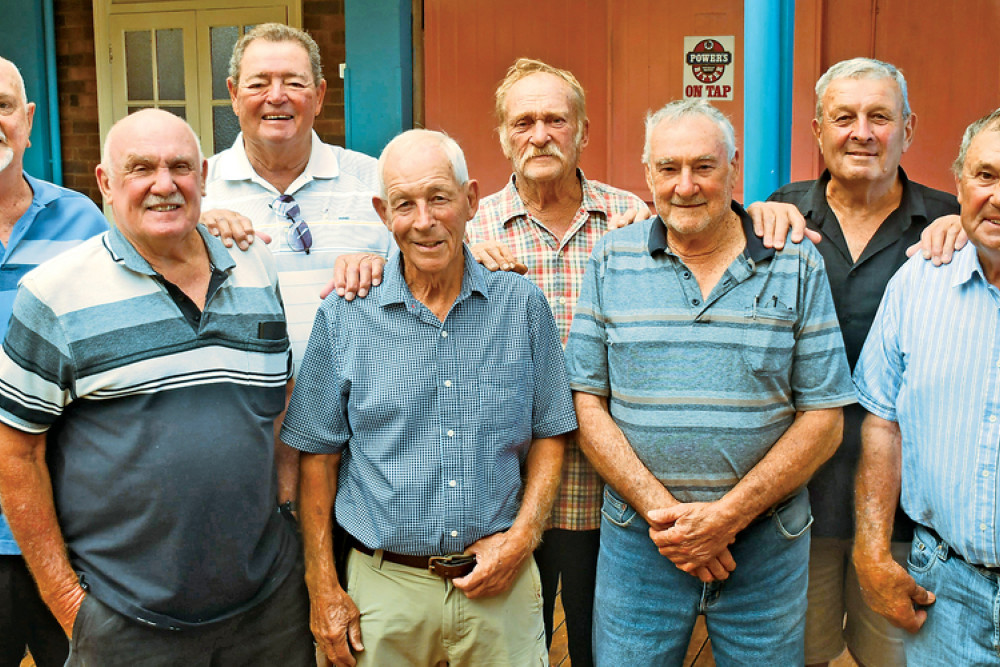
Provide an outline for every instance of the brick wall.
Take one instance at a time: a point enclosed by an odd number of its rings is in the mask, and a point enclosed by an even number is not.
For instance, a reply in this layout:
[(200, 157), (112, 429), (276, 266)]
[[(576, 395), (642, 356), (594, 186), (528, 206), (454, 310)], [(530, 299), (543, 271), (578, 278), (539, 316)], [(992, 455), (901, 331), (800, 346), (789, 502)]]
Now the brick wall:
[[(54, 0), (55, 30), (64, 184), (91, 197), (96, 203), (101, 204), (101, 197), (94, 175), (94, 169), (100, 158), (100, 143), (92, 0)], [(344, 145), (345, 137), (343, 83), (339, 76), (339, 63), (345, 61), (344, 13), (342, 0), (304, 0), (303, 5), (304, 27), (319, 44), (328, 86), (323, 113), (316, 119), (315, 129), (325, 142)]]

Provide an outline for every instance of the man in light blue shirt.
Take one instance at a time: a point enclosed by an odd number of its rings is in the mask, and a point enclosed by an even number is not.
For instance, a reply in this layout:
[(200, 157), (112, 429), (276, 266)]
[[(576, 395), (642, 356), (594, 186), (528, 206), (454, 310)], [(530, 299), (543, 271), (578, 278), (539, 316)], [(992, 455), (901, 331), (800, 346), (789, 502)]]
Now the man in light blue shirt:
[[(854, 373), (859, 401), (869, 413), (862, 428), (862, 455), (857, 478), (854, 560), (862, 590), (870, 607), (909, 632), (905, 643), (907, 665), (996, 664), (999, 628), (995, 610), (1000, 591), (1000, 549), (998, 545), (998, 506), (1000, 462), (1000, 156), (1000, 108), (967, 128), (954, 168), (963, 226), (972, 243), (957, 253), (952, 264), (938, 268), (917, 259), (907, 262), (890, 283)], [(916, 523), (907, 571), (890, 558), (889, 541), (897, 500)]]
[[(532, 552), (537, 547), (558, 486), (566, 434), (576, 427), (559, 335), (543, 292), (528, 280), (509, 272), (490, 272), (478, 264), (464, 244), (465, 226), (478, 204), (478, 183), (469, 179), (461, 148), (439, 132), (410, 130), (390, 142), (379, 161), (381, 193), (374, 203), (401, 250), (386, 264), (385, 279), (365, 300), (326, 299), (320, 307), (281, 433), (282, 441), (301, 450), (301, 516), (314, 631), (319, 647), (337, 664), (386, 665), (394, 664), (507, 665), (547, 664), (540, 583)], [(334, 500), (337, 522), (349, 532), (346, 581), (336, 577), (330, 529)]]

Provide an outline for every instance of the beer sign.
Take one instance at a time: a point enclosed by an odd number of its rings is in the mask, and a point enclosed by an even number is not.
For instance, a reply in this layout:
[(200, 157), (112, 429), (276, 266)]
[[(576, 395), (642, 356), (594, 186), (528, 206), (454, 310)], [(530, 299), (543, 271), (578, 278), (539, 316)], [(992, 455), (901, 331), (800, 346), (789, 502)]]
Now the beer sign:
[(684, 99), (733, 100), (735, 36), (709, 37), (685, 36), (684, 41), (684, 75), (683, 80), (684, 88), (683, 95)]

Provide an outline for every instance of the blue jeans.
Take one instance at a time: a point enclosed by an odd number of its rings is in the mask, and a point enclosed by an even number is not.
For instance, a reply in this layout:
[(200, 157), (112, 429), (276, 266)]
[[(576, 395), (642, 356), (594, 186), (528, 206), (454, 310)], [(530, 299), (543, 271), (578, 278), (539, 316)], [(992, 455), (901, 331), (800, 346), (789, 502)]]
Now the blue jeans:
[(698, 614), (704, 614), (716, 665), (769, 665), (774, 666), (803, 665), (809, 531), (812, 521), (807, 493), (802, 491), (769, 518), (756, 522), (738, 534), (730, 549), (737, 567), (726, 581), (707, 584), (682, 571), (658, 552), (648, 533), (648, 523), (609, 488), (605, 489), (595, 601), (594, 658), (597, 666), (681, 666)]
[(945, 542), (922, 526), (915, 527), (907, 568), (918, 584), (935, 594), (937, 600), (927, 607), (927, 620), (916, 634), (905, 633), (904, 644), (908, 667), (959, 665), (966, 667), (1000, 664), (1000, 585), (997, 574), (983, 571), (970, 565), (955, 554)]

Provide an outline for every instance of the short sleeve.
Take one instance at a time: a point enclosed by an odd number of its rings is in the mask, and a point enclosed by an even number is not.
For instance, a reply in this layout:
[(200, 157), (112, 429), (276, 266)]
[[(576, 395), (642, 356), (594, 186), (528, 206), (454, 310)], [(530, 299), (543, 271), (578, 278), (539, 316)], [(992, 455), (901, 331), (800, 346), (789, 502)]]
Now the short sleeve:
[(605, 397), (610, 395), (610, 388), (605, 321), (602, 312), (600, 294), (608, 236), (605, 236), (595, 247), (588, 262), (574, 314), (566, 350), (567, 364), (571, 389)]

